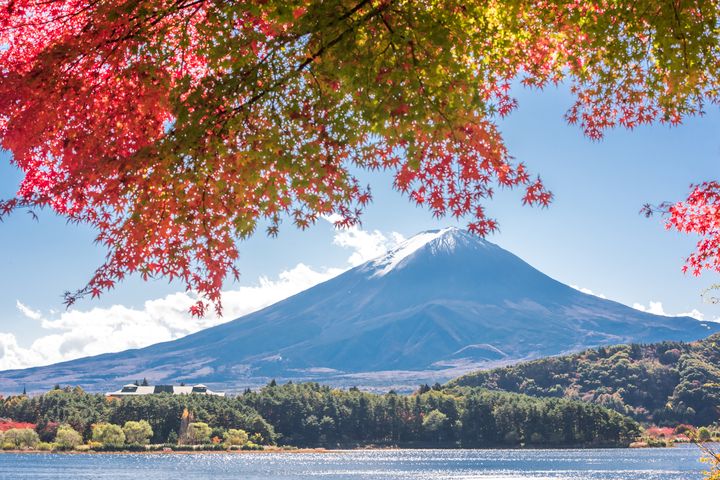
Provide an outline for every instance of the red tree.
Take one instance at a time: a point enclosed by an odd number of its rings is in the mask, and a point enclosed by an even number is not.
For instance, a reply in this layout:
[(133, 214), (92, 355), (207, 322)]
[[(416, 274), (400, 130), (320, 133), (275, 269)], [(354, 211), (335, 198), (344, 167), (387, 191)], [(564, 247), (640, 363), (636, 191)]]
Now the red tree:
[(666, 227), (685, 233), (700, 235), (696, 251), (689, 256), (683, 270), (690, 271), (695, 275), (700, 275), (704, 269), (720, 272), (720, 184), (716, 181), (710, 181), (691, 186), (691, 192), (687, 199), (676, 203), (665, 203), (657, 207), (646, 205), (643, 210), (647, 217), (658, 211), (666, 216)]
[[(396, 188), (438, 216), (448, 214), (469, 219), (469, 229), (483, 236), (497, 227), (482, 206), (497, 186), (524, 188), (523, 203), (546, 206), (552, 197), (521, 163), (512, 162), (494, 121), (516, 107), (508, 87), (517, 79), (534, 88), (566, 80), (577, 98), (566, 117), (594, 139), (616, 124), (628, 128), (655, 121), (676, 123), (718, 98), (718, 1), (689, 2), (540, 0), (439, 1), (375, 0), (273, 0), (228, 2), (209, 0), (0, 0), (0, 138), (25, 176), (16, 197), (0, 204), (0, 216), (20, 207), (48, 207), (71, 220), (93, 224), (109, 255), (85, 288), (67, 297), (68, 304), (84, 294), (99, 295), (129, 273), (177, 278), (219, 308), (220, 287), (228, 272), (236, 274), (237, 240), (251, 235), (262, 221), (274, 235), (284, 217), (303, 229), (323, 214), (340, 213), (339, 225), (354, 225), (371, 194), (351, 173), (352, 167), (393, 170)], [(207, 304), (201, 300), (192, 311), (202, 315)]]

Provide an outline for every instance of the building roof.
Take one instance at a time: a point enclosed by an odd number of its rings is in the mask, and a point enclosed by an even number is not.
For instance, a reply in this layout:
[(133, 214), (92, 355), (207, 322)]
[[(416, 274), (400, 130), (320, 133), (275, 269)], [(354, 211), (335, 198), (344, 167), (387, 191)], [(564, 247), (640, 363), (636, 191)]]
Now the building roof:
[(118, 397), (121, 396), (133, 396), (165, 393), (176, 394), (192, 394), (211, 395), (224, 396), (225, 392), (215, 392), (211, 390), (206, 386), (201, 384), (187, 386), (183, 385), (151, 385), (145, 386), (133, 384), (128, 384), (123, 386), (120, 390), (106, 393), (106, 396)]

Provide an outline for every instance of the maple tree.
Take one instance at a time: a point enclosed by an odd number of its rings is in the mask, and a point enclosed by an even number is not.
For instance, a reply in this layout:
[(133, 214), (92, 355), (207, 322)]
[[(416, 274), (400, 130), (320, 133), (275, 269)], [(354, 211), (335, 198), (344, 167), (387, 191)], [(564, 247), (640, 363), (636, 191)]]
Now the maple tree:
[[(691, 186), (691, 192), (685, 200), (673, 203), (666, 202), (656, 207), (648, 204), (644, 206), (643, 211), (647, 216), (651, 216), (654, 212), (659, 212), (667, 216), (666, 227), (685, 233), (693, 233), (701, 236), (697, 246), (697, 250), (688, 257), (687, 262), (683, 269), (698, 275), (704, 270), (712, 270), (720, 272), (720, 181), (708, 181), (700, 184)], [(716, 285), (710, 288), (716, 289), (720, 287)]]
[[(482, 207), (496, 187), (521, 187), (525, 204), (546, 206), (552, 198), (539, 179), (509, 156), (495, 122), (517, 107), (509, 89), (516, 81), (534, 89), (566, 81), (576, 99), (566, 116), (592, 138), (600, 138), (604, 130), (617, 126), (629, 128), (656, 121), (678, 123), (684, 116), (696, 114), (718, 99), (718, 1), (442, 0), (246, 0), (0, 0), (0, 140), (25, 175), (15, 198), (0, 203), (0, 217), (18, 208), (48, 207), (70, 220), (92, 224), (109, 255), (85, 288), (67, 297), (69, 304), (82, 295), (97, 296), (130, 273), (179, 279), (203, 297), (192, 310), (201, 316), (209, 302), (220, 309), (220, 288), (228, 272), (236, 275), (237, 243), (266, 223), (269, 234), (276, 234), (283, 218), (304, 229), (323, 214), (339, 214), (338, 226), (355, 225), (371, 193), (352, 173), (355, 168), (392, 170), (396, 188), (435, 214), (468, 218), (468, 229), (482, 235), (498, 228)], [(693, 230), (694, 212), (691, 207), (674, 216), (678, 227)]]

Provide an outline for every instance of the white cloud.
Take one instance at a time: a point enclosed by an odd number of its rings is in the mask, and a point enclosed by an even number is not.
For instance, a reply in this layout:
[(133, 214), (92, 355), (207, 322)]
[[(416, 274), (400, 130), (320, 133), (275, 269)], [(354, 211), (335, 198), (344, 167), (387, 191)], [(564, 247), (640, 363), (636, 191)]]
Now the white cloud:
[(608, 299), (605, 295), (600, 293), (596, 293), (589, 289), (588, 288), (580, 287), (576, 285), (570, 285), (571, 287), (583, 293), (595, 296), (604, 299)]
[(38, 320), (42, 318), (41, 312), (31, 309), (19, 301), (16, 301), (16, 305), (19, 311), (26, 317), (34, 320)]
[(74, 309), (45, 317), (18, 302), (18, 309), (29, 318), (40, 320), (40, 325), (46, 334), (38, 338), (27, 348), (20, 347), (12, 334), (0, 334), (0, 370), (54, 363), (80, 357), (141, 347), (182, 337), (200, 330), (217, 325), (263, 308), (335, 276), (344, 270), (338, 269), (315, 270), (301, 263), (289, 270), (284, 271), (274, 280), (262, 276), (256, 284), (223, 292), (224, 316), (219, 318), (212, 310), (202, 319), (194, 318), (188, 313), (188, 308), (197, 300), (193, 294), (175, 293), (162, 298), (146, 301), (141, 308), (131, 308), (120, 305), (86, 310)]
[(331, 278), (354, 266), (382, 254), (404, 238), (395, 232), (387, 236), (378, 231), (366, 232), (357, 228), (336, 230), (333, 244), (353, 250), (345, 267), (314, 269), (302, 263), (280, 273), (276, 280), (261, 276), (256, 284), (225, 291), (222, 297), (224, 314), (221, 318), (210, 312), (202, 319), (192, 318), (187, 311), (196, 300), (194, 294), (178, 293), (145, 302), (142, 308), (131, 308), (120, 305), (86, 310), (74, 309), (58, 313), (53, 311), (44, 314), (17, 301), (17, 308), (26, 317), (38, 321), (46, 334), (38, 338), (28, 347), (19, 346), (15, 335), (0, 332), (0, 370), (49, 364), (81, 357), (142, 347), (161, 342), (173, 340), (261, 309)]
[(657, 315), (672, 317), (676, 317), (685, 316), (694, 318), (701, 321), (704, 320), (704, 314), (696, 309), (694, 309), (689, 312), (679, 313), (675, 314), (666, 312), (661, 301), (650, 301), (648, 307), (640, 303), (633, 303), (632, 308), (641, 311)]
[(21, 348), (17, 343), (16, 337), (14, 335), (7, 333), (0, 333), (0, 368), (5, 369), (9, 369), (20, 368), (31, 365), (36, 361), (33, 354), (30, 350)]
[(394, 232), (388, 237), (378, 230), (370, 232), (362, 230), (356, 227), (349, 228), (337, 231), (333, 240), (334, 244), (343, 247), (355, 249), (347, 261), (353, 266), (357, 266), (370, 260), (382, 255), (405, 240), (401, 234)]
[[(704, 314), (697, 309), (693, 309), (688, 312), (679, 313), (675, 314), (666, 312), (661, 301), (650, 301), (647, 306), (637, 302), (632, 304), (632, 308), (641, 311), (652, 314), (670, 317), (690, 317), (700, 321), (706, 320)], [(593, 292), (592, 290), (574, 285), (569, 285), (573, 288), (583, 293), (596, 296), (605, 299), (608, 297), (602, 294)], [(706, 321), (720, 321), (720, 319), (714, 319)]]
[[(670, 317), (690, 317), (700, 321), (706, 320), (703, 313), (696, 309), (692, 309), (691, 311), (673, 314), (665, 311), (662, 302), (658, 301), (650, 301), (647, 306), (643, 304), (636, 302), (632, 304), (632, 308), (641, 311), (652, 314)], [(596, 296), (605, 299), (608, 297), (602, 294), (593, 292), (592, 290), (574, 285), (569, 285), (573, 288), (583, 293)], [(713, 320), (707, 320), (708, 321), (720, 321), (720, 319), (715, 319)]]
[(633, 303), (632, 308), (641, 311), (653, 314), (667, 316), (664, 310), (663, 306), (661, 302), (650, 301), (648, 307), (640, 303)]

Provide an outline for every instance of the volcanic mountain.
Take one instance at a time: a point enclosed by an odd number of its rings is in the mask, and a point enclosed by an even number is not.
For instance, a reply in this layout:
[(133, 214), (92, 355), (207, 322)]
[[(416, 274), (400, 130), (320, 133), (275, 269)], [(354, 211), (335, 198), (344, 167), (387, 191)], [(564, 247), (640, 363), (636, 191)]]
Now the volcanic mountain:
[(664, 317), (638, 311), (622, 304), (580, 292), (551, 278), (500, 247), (456, 228), (420, 233), (383, 256), (352, 269), (332, 279), (257, 312), (179, 339), (143, 348), (79, 359), (54, 365), (0, 373), (0, 391), (15, 391), (24, 385), (33, 390), (46, 390), (56, 383), (80, 385), (89, 390), (108, 389), (145, 376), (154, 383), (200, 382), (230, 391), (263, 384), (273, 377), (279, 381), (314, 380), (345, 386), (406, 389), (419, 383), (442, 381), (472, 369), (494, 366), (603, 345), (634, 342), (647, 343), (668, 340), (695, 340), (720, 330), (720, 323), (704, 323), (688, 317)]

